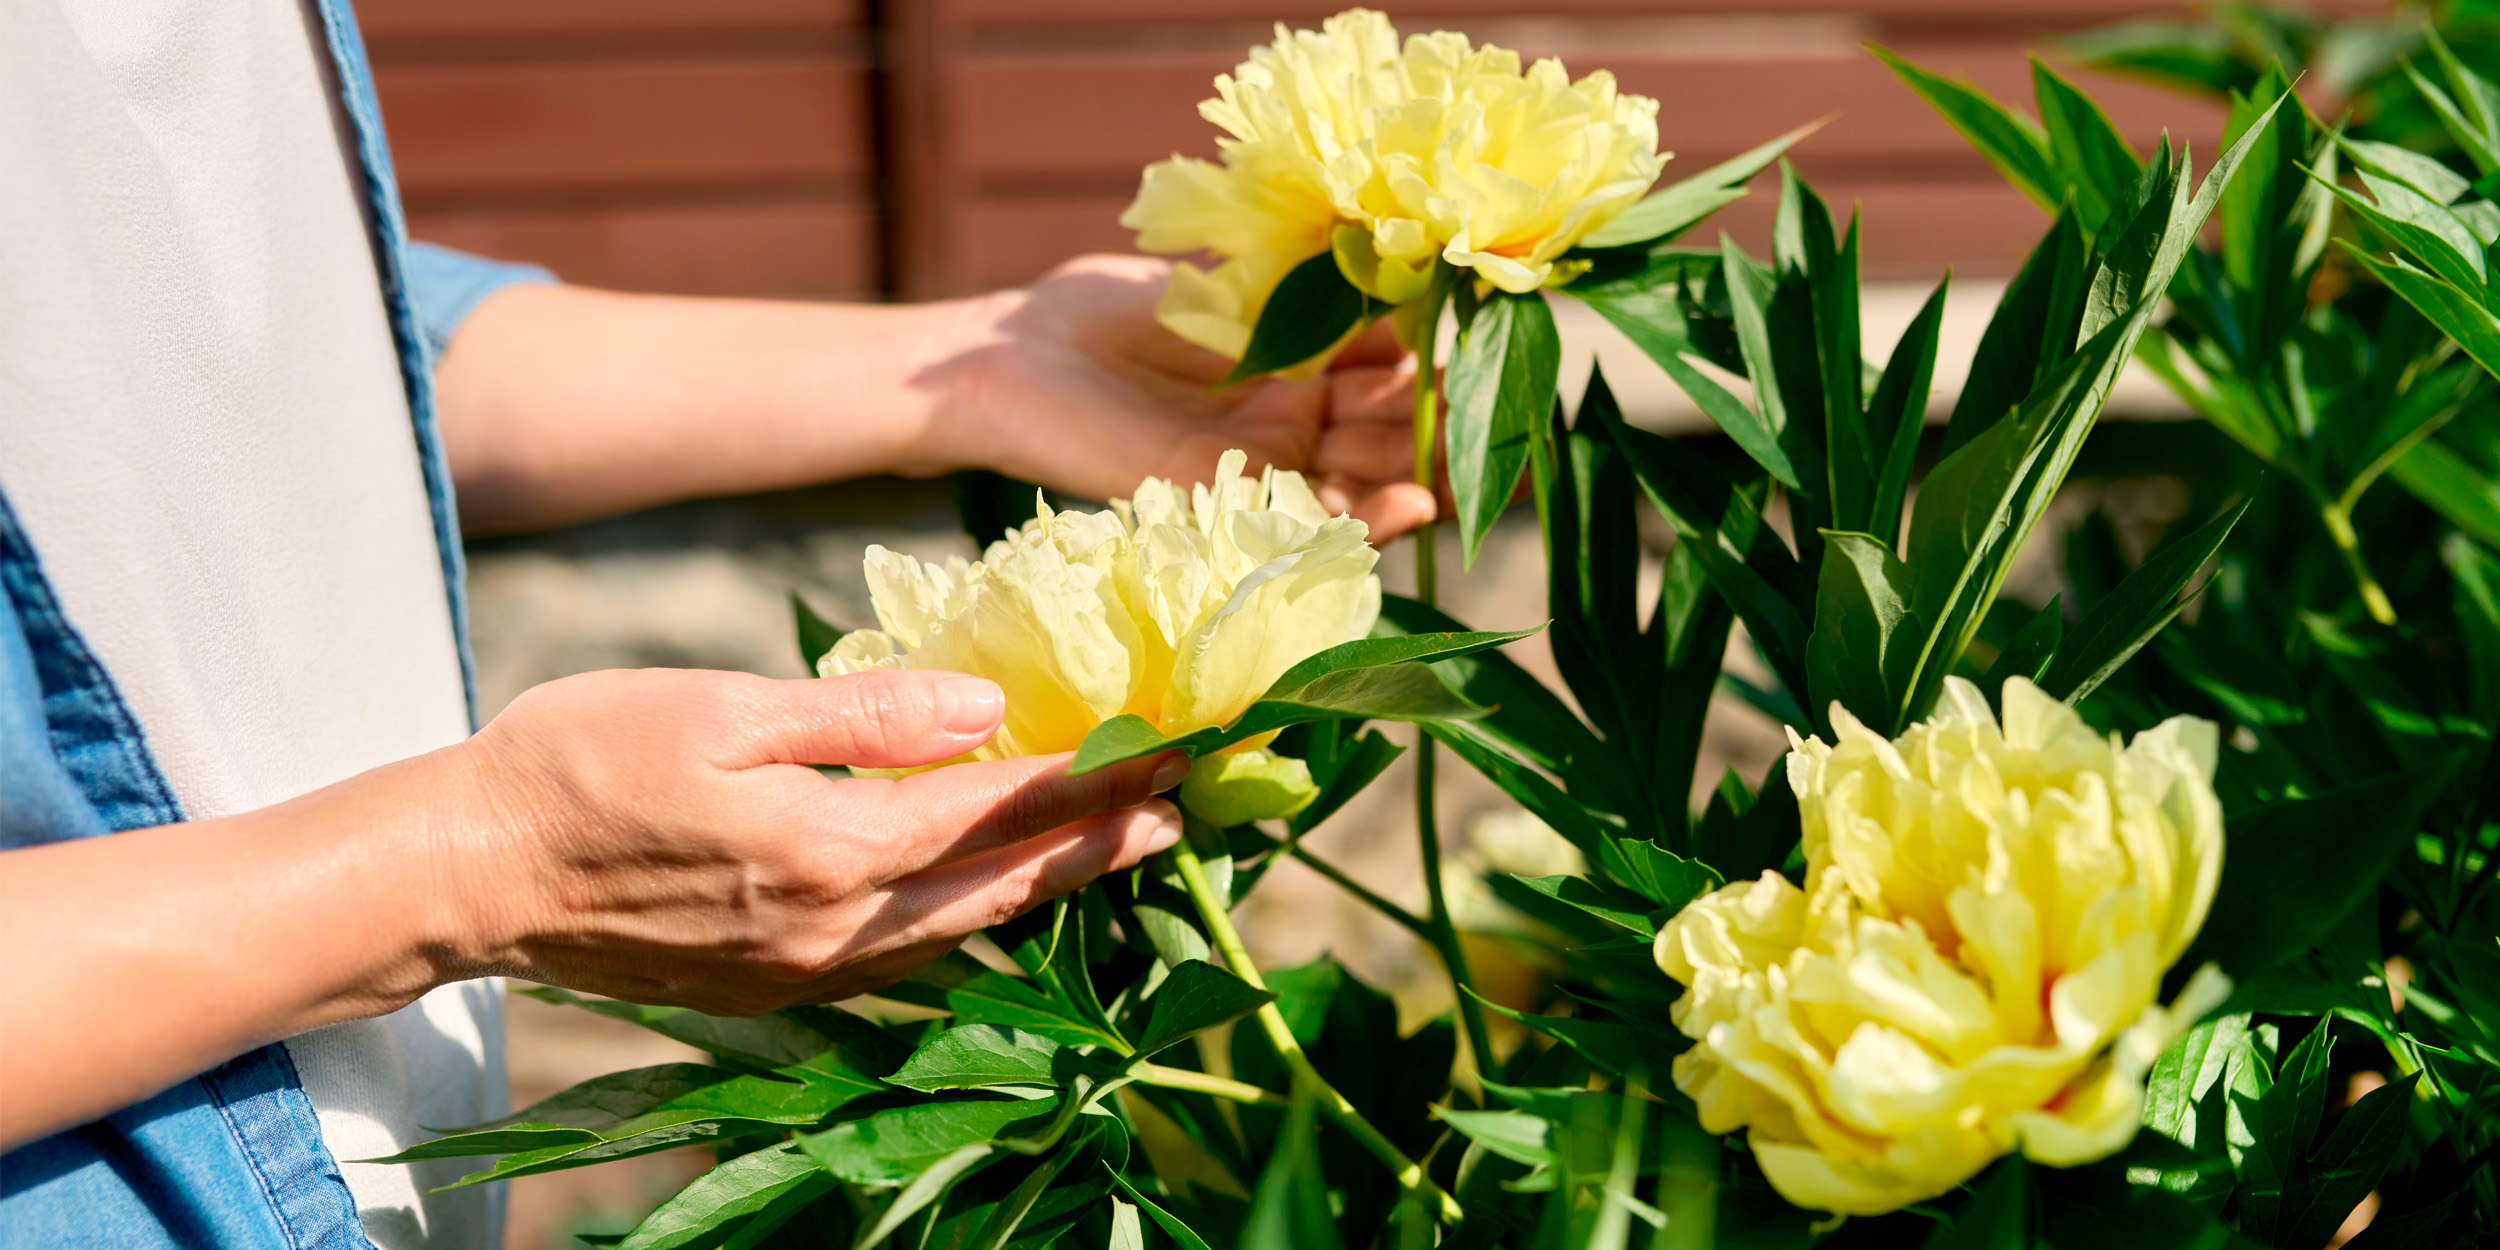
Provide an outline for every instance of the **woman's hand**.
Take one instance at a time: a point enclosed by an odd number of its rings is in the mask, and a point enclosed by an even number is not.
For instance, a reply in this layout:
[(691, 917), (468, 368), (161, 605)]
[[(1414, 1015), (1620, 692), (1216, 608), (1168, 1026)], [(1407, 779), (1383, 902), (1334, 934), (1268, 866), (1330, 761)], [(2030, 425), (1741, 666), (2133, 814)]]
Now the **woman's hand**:
[(794, 1003), (830, 1001), (885, 987), (967, 937), (1171, 845), (1181, 833), (1177, 811), (1150, 796), (1180, 781), (1188, 762), (1177, 753), (1071, 778), (1066, 755), (964, 764), (893, 780), (827, 777), (809, 764), (896, 768), (933, 764), (980, 746), (1000, 724), (1004, 696), (990, 680), (942, 672), (892, 671), (810, 681), (778, 681), (720, 672), (653, 670), (586, 674), (533, 688), (467, 744), (471, 793), (486, 818), (454, 821), (446, 837), (453, 865), (475, 865), (455, 893), (478, 900), (457, 974), (502, 973), (618, 997), (742, 1016)]
[(446, 982), (502, 972), (630, 999), (739, 1015), (881, 989), (975, 931), (1142, 859), (1180, 836), (1176, 811), (1148, 796), (1179, 781), (1186, 764), (1176, 753), (1069, 778), (1065, 755), (959, 765), (895, 781), (828, 777), (807, 765), (917, 766), (957, 756), (989, 738), (1004, 711), (997, 685), (961, 675), (898, 671), (794, 682), (715, 672), (654, 670), (584, 674), (533, 689), (471, 740), (253, 812), (0, 853), (0, 1000), (11, 1007), (0, 1037), (0, 1151), (88, 1121), (261, 1044), (396, 1009)]
[(1149, 475), (1185, 482), (1208, 480), (1222, 451), (1241, 447), (1253, 460), (1306, 473), (1325, 505), (1365, 519), (1377, 544), (1435, 518), (1432, 493), (1413, 483), (1412, 359), (1397, 346), (1385, 321), (1358, 338), (1313, 380), (1264, 378), (1216, 391), (1232, 362), (1177, 337), (1153, 316), (1170, 265), (1147, 257), (1096, 255), (1073, 260), (1029, 287), (963, 302), (962, 350), (923, 369), (915, 382), (940, 396), (929, 435), (955, 463), (986, 467), (1087, 498), (1122, 497)]
[(486, 299), (456, 331), (436, 373), (442, 431), (464, 526), (474, 533), (542, 528), (682, 498), (792, 487), (875, 474), (922, 476), (986, 467), (1088, 499), (1126, 496), (1148, 475), (1186, 483), (1211, 480), (1221, 452), (1239, 446), (1256, 462), (1307, 473), (1323, 502), (1363, 518), (1381, 543), (1434, 518), (1433, 495), (1412, 483), (1411, 364), (1382, 324), (1349, 345), (1317, 379), (1266, 378), (1215, 391), (1230, 362), (1174, 336), (1153, 318), (1169, 264), (1142, 257), (1094, 256), (1073, 261), (1028, 288), (928, 304), (874, 305), (636, 295), (565, 286), (513, 285)]

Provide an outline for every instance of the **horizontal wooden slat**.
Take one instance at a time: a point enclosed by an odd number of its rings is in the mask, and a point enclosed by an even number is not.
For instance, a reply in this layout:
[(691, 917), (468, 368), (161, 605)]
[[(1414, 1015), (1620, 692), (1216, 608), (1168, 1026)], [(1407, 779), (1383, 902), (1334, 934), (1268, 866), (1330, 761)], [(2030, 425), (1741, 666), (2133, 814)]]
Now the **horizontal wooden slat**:
[[(1827, 182), (1816, 187), (1839, 215), (1863, 205), (1865, 270), (1869, 278), (1936, 280), (1948, 265), (1965, 275), (2011, 274), (2047, 227), (2047, 217), (2000, 181), (1927, 183)], [(1126, 198), (1105, 196), (976, 201), (958, 214), (965, 280), (983, 288), (1030, 281), (1063, 259), (1085, 251), (1133, 251), (1133, 236), (1116, 223)], [(1723, 228), (1757, 256), (1767, 254), (1777, 186), (1766, 177), (1757, 181), (1754, 194), (1705, 223), (1698, 241), (1708, 242)]]
[(853, 298), (873, 297), (878, 286), (875, 213), (864, 203), (802, 203), (593, 209), (413, 212), (411, 235), (486, 255), (545, 264), (568, 281), (618, 289), (686, 294)]
[(377, 82), (402, 182), (413, 198), (443, 193), (738, 180), (756, 181), (861, 177), (872, 168), (868, 78), (862, 67), (842, 57), (598, 62), (529, 65), (407, 66), (378, 70)]
[(361, 0), (354, 6), (366, 36), (373, 38), (462, 35), (534, 35), (646, 31), (786, 29), (853, 29), (866, 24), (865, 0)]
[[(962, 166), (975, 175), (1035, 177), (1081, 169), (1122, 170), (1175, 152), (1212, 157), (1216, 130), (1194, 110), (1226, 65), (1206, 57), (1149, 51), (1132, 53), (1023, 53), (986, 55), (966, 62), (960, 72)], [(1804, 151), (1819, 159), (1873, 161), (1967, 159), (1968, 146), (1879, 61), (1850, 47), (1831, 55), (1767, 60), (1657, 61), (1623, 60), (1610, 64), (1624, 88), (1660, 99), (1661, 144), (1690, 162), (1715, 160), (1814, 117), (1837, 112), (1839, 120), (1812, 138)], [(2088, 84), (2129, 138), (2146, 145), (2166, 127), (2208, 149), (2222, 116), (2212, 104), (2096, 73)], [(1905, 46), (1902, 54), (1933, 69), (1967, 75), (1999, 98), (2028, 104), (2031, 81), (2025, 52), (2009, 43)], [(1600, 63), (1577, 59), (1575, 73)]]

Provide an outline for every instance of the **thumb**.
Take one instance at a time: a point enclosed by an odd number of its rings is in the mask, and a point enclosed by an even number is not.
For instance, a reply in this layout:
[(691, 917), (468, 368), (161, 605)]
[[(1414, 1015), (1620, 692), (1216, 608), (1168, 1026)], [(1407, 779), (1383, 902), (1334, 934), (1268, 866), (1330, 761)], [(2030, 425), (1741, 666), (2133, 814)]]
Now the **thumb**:
[(904, 768), (936, 763), (972, 750), (988, 741), (1003, 720), (1006, 696), (996, 682), (954, 672), (894, 669), (823, 678), (764, 683), (747, 722), (743, 754), (752, 763), (838, 764), (872, 768)]

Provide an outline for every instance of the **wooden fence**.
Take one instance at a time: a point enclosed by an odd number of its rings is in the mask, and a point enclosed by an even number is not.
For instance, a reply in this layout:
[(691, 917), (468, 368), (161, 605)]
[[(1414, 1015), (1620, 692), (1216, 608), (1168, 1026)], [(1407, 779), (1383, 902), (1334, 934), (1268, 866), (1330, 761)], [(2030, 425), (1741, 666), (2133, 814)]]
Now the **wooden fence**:
[[(415, 234), (459, 247), (545, 263), (574, 281), (640, 290), (783, 296), (926, 297), (1025, 281), (1075, 252), (1129, 246), (1115, 220), (1145, 163), (1173, 152), (1213, 154), (1212, 132), (1193, 107), (1275, 20), (1311, 25), (1339, 6), (1302, 0), (360, 0)], [(1798, 166), (1834, 203), (1864, 205), (1867, 266), (1875, 276), (2006, 273), (2038, 235), (2042, 221), (1860, 46), (1870, 39), (2007, 96), (2029, 100), (2027, 50), (2052, 47), (2056, 35), (2163, 9), (2144, 0), (1861, 0), (1853, 7), (1797, 0), (1430, 0), (1385, 6), (1407, 31), (1445, 26), (1583, 69), (1608, 66), (1628, 89), (1658, 97), (1670, 179), (1827, 112), (1841, 117), (1797, 153)], [(2089, 83), (2127, 134), (2144, 144), (2166, 126), (2210, 156), (2220, 117), (2209, 104), (2095, 75)], [(1771, 197), (1760, 194), (1723, 214), (1722, 223), (1757, 251), (1766, 240)]]

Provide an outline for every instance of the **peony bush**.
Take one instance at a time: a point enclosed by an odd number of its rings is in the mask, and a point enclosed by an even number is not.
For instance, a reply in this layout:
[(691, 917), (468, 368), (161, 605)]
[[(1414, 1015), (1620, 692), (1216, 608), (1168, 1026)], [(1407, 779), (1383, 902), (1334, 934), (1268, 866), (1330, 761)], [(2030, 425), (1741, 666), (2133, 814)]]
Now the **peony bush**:
[[(2443, 1246), (2485, 1243), (2500, 1220), (2500, 774), (2500, 324), (2484, 273), (2500, 235), (2500, 89), (2434, 29), (2359, 31), (2320, 63), (2355, 94), (2352, 123), (2322, 124), (2248, 48), (2308, 49), (2316, 32), (2250, 11), (2231, 38), (2142, 27), (2093, 45), (2105, 62), (2182, 79), (2228, 102), (2224, 147), (2201, 175), (2167, 140), (2140, 154), (2073, 83), (2035, 65), (2037, 118), (1877, 48), (1876, 53), (2052, 218), (2000, 301), (1951, 406), (1930, 406), (1945, 286), (1879, 360), (1859, 342), (1857, 235), (1784, 163), (1771, 256), (1679, 241), (1813, 127), (1660, 188), (1654, 102), (1447, 32), (1409, 35), (1359, 9), (1254, 50), (1205, 107), (1221, 159), (1155, 164), (1125, 218), (1146, 249), (1216, 258), (1177, 264), (1160, 313), (1175, 332), (1238, 360), (1231, 381), (1308, 369), (1383, 316), (1417, 355), (1418, 481), (1446, 468), (1467, 555), (1514, 503), (1533, 514), (1549, 571), (1543, 631), (1475, 632), (1439, 609), (1430, 531), (1412, 549), (1418, 595), (1383, 595), (1361, 524), (1327, 514), (1298, 477), (1226, 456), (1208, 483), (1148, 482), (1104, 511), (1037, 506), (969, 562), (867, 555), (878, 628), (846, 633), (795, 604), (805, 658), (828, 676), (883, 665), (971, 670), (1006, 687), (1008, 723), (974, 758), (1072, 751), (1078, 772), (1174, 748), (1192, 755), (1178, 846), (985, 935), (993, 957), (947, 956), (873, 998), (740, 1020), (533, 990), (700, 1046), (711, 1061), (615, 1073), (398, 1157), (496, 1156), (462, 1185), (692, 1146), (716, 1163), (626, 1231), (583, 1240), (627, 1247), (1348, 1248)], [(1419, 1024), (1332, 961), (1259, 968), (1231, 913), (1285, 859), (1333, 881), (1417, 940), (1450, 982), (1452, 1008)], [(1714, 421), (1711, 438), (1670, 439), (1626, 421), (1600, 371), (1564, 413), (1552, 299), (1579, 299), (1620, 329)], [(1415, 779), (1419, 909), (1356, 881), (1302, 841), (1396, 763)], [(2148, 545), (2097, 512), (2060, 534), (2042, 523), (2070, 481), (2172, 477), (2186, 505)], [(1455, 759), (1516, 803), (1472, 870), (1444, 863), (1434, 772)], [(1783, 725), (1793, 749), (1763, 777), (1695, 775), (1713, 703)], [(2176, 389), (2200, 422), (2099, 428), (2102, 402), (2132, 361)], [(2061, 591), (2042, 604), (2001, 593), (2025, 544), (2062, 544)], [(1553, 685), (1513, 658), (1525, 646), (1551, 656)]]

